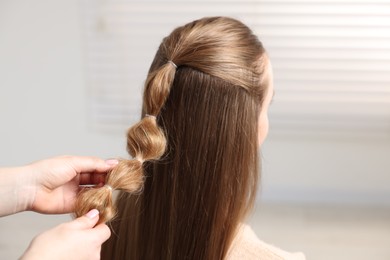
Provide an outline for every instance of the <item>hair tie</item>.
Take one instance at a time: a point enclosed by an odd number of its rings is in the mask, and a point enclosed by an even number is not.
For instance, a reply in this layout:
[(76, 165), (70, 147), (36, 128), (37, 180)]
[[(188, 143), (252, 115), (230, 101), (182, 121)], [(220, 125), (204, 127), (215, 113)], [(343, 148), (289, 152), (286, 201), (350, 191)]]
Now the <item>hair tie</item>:
[(175, 69), (177, 69), (177, 65), (171, 60), (168, 60), (168, 64), (169, 63), (174, 66)]
[(145, 117), (150, 117), (154, 119), (156, 119), (156, 116), (148, 114), (145, 114)]
[(145, 160), (142, 159), (138, 157), (134, 157), (133, 160), (137, 160), (138, 161), (142, 164), (143, 164)]
[(104, 187), (111, 191), (113, 191), (113, 190), (112, 186), (111, 186), (107, 184), (105, 184)]

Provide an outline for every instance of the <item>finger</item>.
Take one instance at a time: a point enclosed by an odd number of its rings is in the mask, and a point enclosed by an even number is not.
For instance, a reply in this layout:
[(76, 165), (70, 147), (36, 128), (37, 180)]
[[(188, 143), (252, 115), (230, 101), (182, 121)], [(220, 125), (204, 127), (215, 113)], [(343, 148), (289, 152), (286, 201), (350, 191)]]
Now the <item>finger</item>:
[(98, 225), (92, 230), (94, 238), (95, 237), (98, 237), (101, 243), (103, 243), (111, 236), (111, 232), (109, 227), (105, 224), (103, 223)]
[(99, 219), (99, 211), (96, 209), (92, 209), (86, 214), (70, 222), (70, 223), (74, 228), (81, 229), (90, 229), (94, 227), (97, 223)]
[(110, 170), (118, 164), (118, 160), (115, 159), (103, 160), (99, 158), (95, 157), (73, 156), (70, 159), (70, 164), (71, 162), (73, 168), (79, 173), (84, 173), (82, 172), (91, 173), (104, 173)]
[(103, 183), (104, 185), (106, 177), (106, 173), (81, 173), (79, 179), (79, 184), (81, 185), (96, 184), (94, 185)]

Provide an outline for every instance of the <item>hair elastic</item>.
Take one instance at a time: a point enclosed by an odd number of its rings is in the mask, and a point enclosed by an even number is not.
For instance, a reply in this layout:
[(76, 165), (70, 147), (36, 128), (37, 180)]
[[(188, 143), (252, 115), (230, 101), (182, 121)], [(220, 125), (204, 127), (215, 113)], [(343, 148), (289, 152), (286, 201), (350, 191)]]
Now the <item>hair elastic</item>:
[(148, 114), (145, 114), (145, 117), (150, 117), (156, 119), (156, 116)]
[(113, 191), (113, 190), (112, 186), (111, 186), (107, 184), (106, 184), (103, 186), (111, 191)]
[(176, 69), (177, 69), (177, 65), (171, 60), (168, 60), (168, 63), (172, 64), (175, 68)]
[(134, 157), (133, 160), (137, 160), (138, 161), (142, 164), (144, 163), (144, 160), (138, 157)]

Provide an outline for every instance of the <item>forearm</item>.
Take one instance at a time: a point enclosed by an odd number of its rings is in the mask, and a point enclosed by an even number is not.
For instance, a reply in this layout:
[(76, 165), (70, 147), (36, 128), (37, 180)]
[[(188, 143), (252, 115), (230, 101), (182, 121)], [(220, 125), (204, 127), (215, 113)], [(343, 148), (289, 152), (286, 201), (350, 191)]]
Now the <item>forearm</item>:
[(4, 216), (27, 210), (31, 207), (31, 204), (33, 200), (33, 187), (28, 183), (32, 183), (29, 181), (30, 175), (26, 173), (28, 172), (28, 165), (23, 167), (5, 168), (0, 168), (0, 216)]

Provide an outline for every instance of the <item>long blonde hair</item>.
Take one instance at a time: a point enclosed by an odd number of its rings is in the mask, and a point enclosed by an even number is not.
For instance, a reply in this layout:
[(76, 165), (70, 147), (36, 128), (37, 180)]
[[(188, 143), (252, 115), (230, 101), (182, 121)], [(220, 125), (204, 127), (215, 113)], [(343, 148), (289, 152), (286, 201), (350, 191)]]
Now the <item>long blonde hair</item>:
[(235, 19), (224, 17), (211, 17), (197, 20), (176, 29), (162, 41), (149, 71), (145, 86), (143, 101), (143, 119), (128, 131), (128, 152), (136, 159), (123, 161), (107, 176), (107, 186), (82, 192), (76, 207), (79, 216), (94, 207), (102, 211), (104, 221), (110, 220), (116, 214), (111, 199), (111, 190), (106, 187), (122, 190), (116, 203), (118, 210), (117, 217), (112, 221), (113, 234), (102, 250), (102, 259), (223, 259), (226, 255), (239, 223), (251, 209), (255, 198), (259, 173), (258, 138), (258, 119), (268, 83), (265, 71), (268, 61), (262, 44), (247, 26)]

